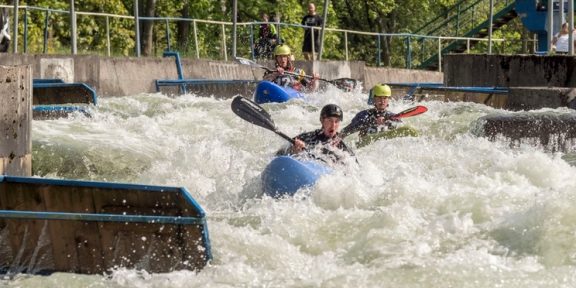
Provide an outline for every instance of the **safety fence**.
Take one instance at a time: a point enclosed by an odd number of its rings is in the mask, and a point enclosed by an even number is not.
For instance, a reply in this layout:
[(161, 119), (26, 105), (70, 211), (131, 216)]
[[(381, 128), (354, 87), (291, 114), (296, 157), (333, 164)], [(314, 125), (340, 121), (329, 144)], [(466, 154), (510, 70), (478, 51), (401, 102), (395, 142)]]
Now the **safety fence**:
[[(154, 21), (152, 37), (152, 50), (149, 56), (161, 56), (165, 50), (176, 50), (186, 57), (220, 60), (226, 61), (235, 56), (255, 58), (254, 48), (256, 42), (258, 26), (263, 22), (247, 22), (235, 23), (229, 22), (173, 17), (143, 17), (92, 12), (71, 11), (29, 6), (18, 6), (16, 18), (18, 25), (13, 30), (19, 37), (12, 37), (14, 52), (53, 54), (91, 54), (111, 56), (141, 56), (138, 42), (142, 42), (140, 29), (134, 23), (148, 21)], [(487, 53), (486, 45), (476, 45), (472, 47), (471, 43), (486, 43), (489, 39), (424, 35), (405, 33), (383, 33), (367, 32), (330, 28), (325, 28), (321, 60), (365, 61), (368, 65), (401, 68), (414, 68), (433, 55), (438, 55), (438, 63), (441, 63), (441, 50), (455, 40), (459, 40), (468, 42), (466, 53)], [(302, 59), (301, 49), (305, 26), (294, 24), (276, 22), (278, 39), (291, 47), (296, 59)], [(517, 39), (493, 39), (493, 54), (515, 46), (520, 50), (524, 43)], [(178, 25), (186, 23), (191, 31), (184, 37), (174, 35)], [(314, 27), (313, 33), (321, 33), (320, 27)], [(14, 10), (15, 6), (0, 5), (2, 7)], [(38, 27), (38, 19), (42, 19), (43, 27)]]

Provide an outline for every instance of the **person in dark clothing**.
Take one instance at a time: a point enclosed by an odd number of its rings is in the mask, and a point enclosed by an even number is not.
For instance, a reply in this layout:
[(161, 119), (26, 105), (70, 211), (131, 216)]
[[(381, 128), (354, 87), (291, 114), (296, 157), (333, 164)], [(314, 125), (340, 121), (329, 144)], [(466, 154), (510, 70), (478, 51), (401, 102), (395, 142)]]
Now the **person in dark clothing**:
[(389, 103), (389, 101), (392, 95), (390, 87), (386, 85), (377, 84), (371, 89), (370, 94), (374, 107), (366, 110), (361, 111), (355, 115), (350, 124), (342, 130), (342, 134), (346, 136), (358, 132), (360, 140), (369, 134), (380, 132), (382, 130), (387, 130), (394, 129), (396, 124), (401, 123), (401, 120), (395, 118), (396, 114), (387, 110)]
[[(302, 50), (305, 60), (316, 60), (317, 56), (320, 46), (319, 38), (320, 30), (310, 28), (306, 28), (305, 30), (303, 43)], [(314, 3), (308, 3), (308, 14), (303, 17), (301, 24), (307, 26), (313, 27), (315, 26), (317, 27), (322, 26), (323, 20), (321, 17), (316, 14), (316, 9)], [(312, 47), (312, 43), (314, 43), (314, 50)]]
[(353, 151), (349, 149), (342, 139), (341, 134), (338, 132), (340, 124), (343, 119), (343, 113), (341, 108), (334, 104), (328, 104), (322, 108), (320, 115), (321, 128), (313, 131), (302, 133), (294, 138), (294, 144), (284, 149), (281, 150), (276, 154), (281, 155), (293, 155), (301, 153), (305, 151), (310, 152), (314, 149), (319, 149), (319, 153), (326, 155), (334, 162), (340, 161), (342, 157), (343, 152), (353, 156), (354, 155)]
[(274, 47), (276, 46), (277, 40), (276, 28), (273, 23), (269, 23), (269, 17), (267, 13), (262, 13), (262, 19), (263, 23), (259, 26), (259, 37), (258, 41), (254, 45), (254, 52), (256, 58), (272, 59)]

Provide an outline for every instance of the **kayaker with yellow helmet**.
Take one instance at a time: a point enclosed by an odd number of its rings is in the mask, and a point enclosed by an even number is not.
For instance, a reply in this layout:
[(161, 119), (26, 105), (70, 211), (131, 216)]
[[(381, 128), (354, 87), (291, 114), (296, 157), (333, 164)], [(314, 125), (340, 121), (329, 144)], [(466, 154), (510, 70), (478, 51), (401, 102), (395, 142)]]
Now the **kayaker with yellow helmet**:
[(308, 90), (312, 91), (317, 89), (319, 76), (318, 74), (314, 73), (312, 79), (304, 77), (306, 74), (304, 70), (295, 68), (293, 64), (291, 51), (290, 47), (284, 44), (276, 45), (274, 52), (275, 58), (275, 70), (267, 71), (262, 78), (284, 87), (290, 87), (299, 91), (304, 87)]
[(383, 84), (376, 84), (370, 91), (370, 97), (374, 106), (373, 108), (368, 109), (361, 111), (355, 115), (350, 124), (343, 129), (342, 132), (345, 136), (357, 132), (359, 132), (360, 139), (368, 134), (377, 133), (383, 130), (394, 128), (396, 124), (401, 123), (400, 119), (395, 118), (396, 114), (387, 110), (392, 94), (390, 86)]

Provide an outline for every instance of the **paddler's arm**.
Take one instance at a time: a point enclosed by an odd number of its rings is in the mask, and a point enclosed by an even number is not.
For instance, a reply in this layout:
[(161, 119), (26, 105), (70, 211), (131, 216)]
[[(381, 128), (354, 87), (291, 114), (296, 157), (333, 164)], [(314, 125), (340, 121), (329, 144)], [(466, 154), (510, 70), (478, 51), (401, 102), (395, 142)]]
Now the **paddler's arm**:
[(279, 67), (274, 71), (267, 71), (263, 76), (263, 80), (272, 81), (273, 81), (278, 77), (284, 74), (284, 69), (280, 67)]
[(292, 155), (297, 154), (305, 150), (306, 145), (305, 142), (297, 138), (294, 138), (294, 144), (284, 148), (280, 149), (276, 154), (277, 156), (288, 155)]

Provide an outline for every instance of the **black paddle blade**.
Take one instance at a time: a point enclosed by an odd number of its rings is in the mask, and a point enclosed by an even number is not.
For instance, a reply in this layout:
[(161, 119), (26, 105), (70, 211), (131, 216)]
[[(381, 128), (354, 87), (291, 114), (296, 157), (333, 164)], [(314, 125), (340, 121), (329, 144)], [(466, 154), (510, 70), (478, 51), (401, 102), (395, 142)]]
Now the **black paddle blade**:
[(278, 130), (270, 115), (260, 106), (256, 103), (249, 99), (245, 98), (241, 96), (236, 96), (233, 100), (231, 104), (231, 108), (234, 113), (246, 121), (274, 132), (275, 133), (293, 144), (295, 140)]
[(328, 81), (329, 82), (338, 88), (346, 92), (349, 92), (355, 89), (358, 83), (358, 80), (350, 78), (340, 78)]
[(260, 106), (256, 103), (244, 97), (240, 96), (236, 96), (233, 100), (231, 104), (232, 111), (241, 118), (255, 125), (265, 128), (269, 130), (276, 131), (276, 127), (270, 115)]

